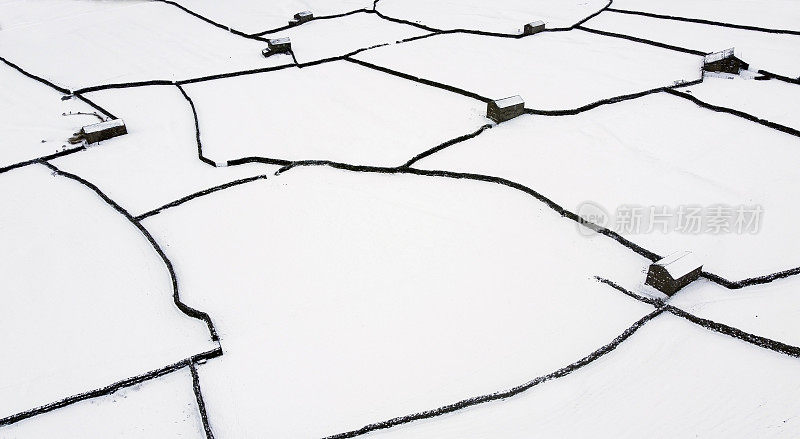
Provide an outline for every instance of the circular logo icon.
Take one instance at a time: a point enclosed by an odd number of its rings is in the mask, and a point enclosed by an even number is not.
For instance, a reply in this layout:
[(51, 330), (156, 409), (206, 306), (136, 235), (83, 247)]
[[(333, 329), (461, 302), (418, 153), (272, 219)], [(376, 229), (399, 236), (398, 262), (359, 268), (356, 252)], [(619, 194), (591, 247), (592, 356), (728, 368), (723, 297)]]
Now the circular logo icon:
[(600, 205), (592, 201), (584, 201), (578, 205), (576, 212), (581, 222), (577, 226), (579, 233), (584, 236), (591, 237), (597, 235), (597, 230), (606, 228), (610, 221), (610, 217), (607, 211)]

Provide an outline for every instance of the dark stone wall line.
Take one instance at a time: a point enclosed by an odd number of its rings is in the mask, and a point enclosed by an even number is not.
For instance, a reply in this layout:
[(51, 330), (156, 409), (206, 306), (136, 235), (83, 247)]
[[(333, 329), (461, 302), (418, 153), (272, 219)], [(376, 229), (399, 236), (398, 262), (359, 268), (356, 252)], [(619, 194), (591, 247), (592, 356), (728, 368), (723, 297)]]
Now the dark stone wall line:
[(753, 31), (763, 32), (777, 34), (800, 35), (800, 31), (796, 30), (775, 29), (753, 26), (745, 25), (701, 19), (667, 15), (658, 14), (640, 11), (608, 8), (607, 11), (616, 13), (643, 16), (653, 18), (695, 23)]
[(576, 26), (575, 29), (584, 31), (600, 35), (617, 38), (624, 39), (635, 42), (649, 45), (661, 48), (680, 52), (700, 56), (704, 56), (708, 53), (702, 51), (671, 45), (651, 40), (646, 39), (623, 34), (599, 30), (582, 26)]
[(670, 94), (690, 101), (701, 107), (717, 112), (730, 114), (747, 120), (767, 127), (796, 137), (800, 137), (800, 131), (796, 129), (767, 120), (742, 111), (720, 106), (714, 105), (703, 101), (690, 94), (671, 89), (665, 89), (664, 91)]
[(58, 409), (78, 402), (97, 397), (112, 394), (121, 389), (129, 387), (160, 377), (188, 366), (195, 362), (207, 360), (222, 355), (222, 348), (218, 348), (199, 354), (192, 357), (150, 372), (123, 380), (102, 388), (82, 393), (23, 412), (0, 419), (0, 426), (10, 425), (26, 419)]
[(170, 208), (176, 207), (196, 198), (236, 186), (252, 182), (259, 180), (266, 179), (267, 175), (258, 175), (252, 177), (240, 179), (202, 190), (183, 197), (154, 209), (135, 217), (136, 221), (141, 221), (149, 217), (160, 213)]
[(321, 20), (325, 20), (339, 18), (360, 13), (373, 13), (374, 11), (370, 9), (362, 8), (360, 9), (354, 10), (347, 12), (336, 14), (320, 16), (315, 16), (306, 21), (294, 24), (289, 24), (271, 29), (252, 34), (249, 35), (253, 36), (261, 36), (294, 28), (310, 22)]
[(198, 408), (199, 413), (205, 433), (207, 439), (214, 439), (214, 435), (210, 425), (204, 400), (202, 394), (199, 377), (196, 367), (195, 361), (190, 361), (188, 365), (192, 378), (193, 384), (193, 388)]
[(628, 328), (609, 343), (588, 355), (573, 363), (546, 375), (540, 376), (528, 382), (504, 391), (487, 394), (466, 399), (434, 409), (411, 414), (364, 426), (358, 429), (329, 436), (324, 439), (341, 439), (357, 437), (373, 431), (385, 429), (420, 420), (433, 418), (470, 407), (515, 396), (545, 382), (563, 377), (589, 364), (611, 352), (647, 323), (661, 314), (666, 309), (662, 307), (643, 317)]
[(403, 165), (400, 167), (410, 167), (418, 161), (424, 158), (434, 154), (453, 145), (476, 137), (486, 130), (491, 128), (495, 125), (487, 124), (482, 126), (477, 130), (471, 133), (460, 136), (442, 143), (413, 157)]
[(50, 163), (46, 161), (41, 161), (41, 163), (47, 167), (56, 175), (75, 181), (92, 190), (111, 207), (126, 218), (146, 238), (158, 255), (166, 267), (170, 276), (172, 284), (173, 301), (178, 309), (188, 316), (205, 322), (208, 328), (212, 341), (218, 342), (219, 338), (216, 331), (210, 316), (206, 313), (195, 309), (181, 302), (179, 292), (177, 277), (172, 263), (166, 255), (161, 247), (145, 227), (138, 221), (126, 210), (100, 190), (97, 186), (78, 176), (61, 170)]

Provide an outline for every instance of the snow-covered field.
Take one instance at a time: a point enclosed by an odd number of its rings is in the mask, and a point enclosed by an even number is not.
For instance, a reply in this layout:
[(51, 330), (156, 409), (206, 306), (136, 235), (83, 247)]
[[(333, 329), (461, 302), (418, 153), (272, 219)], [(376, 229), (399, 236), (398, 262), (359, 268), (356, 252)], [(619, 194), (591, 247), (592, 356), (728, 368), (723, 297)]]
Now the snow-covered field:
[(188, 367), (176, 372), (123, 389), (111, 394), (73, 404), (62, 409), (25, 420), (0, 430), (3, 436), (18, 439), (37, 439), (51, 437), (55, 431), (60, 439), (104, 438), (144, 439), (161, 438), (184, 438), (189, 439), (202, 438), (204, 434), (195, 396), (192, 390), (192, 378)]
[(800, 297), (797, 293), (799, 285), (797, 278), (788, 278), (764, 285), (753, 286), (739, 291), (733, 291), (707, 281), (699, 282), (690, 289), (680, 292), (673, 297), (671, 304), (700, 317), (729, 325), (760, 336), (795, 346), (800, 345)]
[(608, 0), (565, 0), (561, 1), (543, 0), (497, 0), (493, 2), (478, 0), (462, 0), (458, 1), (448, 0), (436, 2), (421, 0), (381, 0), (377, 6), (377, 10), (391, 17), (419, 23), (430, 27), (444, 30), (455, 29), (464, 29), (511, 34), (519, 34), (525, 24), (539, 20), (546, 22), (547, 28), (569, 27), (606, 6)]
[(709, 77), (703, 83), (689, 87), (684, 90), (702, 101), (715, 105), (750, 113), (760, 118), (795, 129), (800, 131), (800, 88), (780, 81), (761, 81), (747, 80), (736, 77), (730, 79)]
[(260, 157), (289, 160), (328, 160), (367, 165), (398, 166), (427, 149), (491, 123), (485, 116), (485, 104), (473, 99), (389, 75), (346, 61), (338, 61), (300, 69), (289, 69), (187, 85), (185, 89), (197, 108), (204, 155), (217, 163), (249, 157)]
[(405, 73), (457, 87), (493, 99), (519, 95), (525, 100), (526, 108), (546, 110), (560, 110), (576, 108), (606, 98), (672, 85), (677, 81), (691, 81), (699, 78), (703, 58), (614, 38), (596, 35), (581, 31), (547, 33), (521, 39), (514, 39), (463, 34), (448, 34), (417, 40), (404, 44), (383, 47), (357, 54), (354, 58)]
[[(422, 1), (416, 0), (0, 0), (0, 332), (4, 348), (0, 369), (0, 438), (355, 438), (515, 439), (536, 437), (789, 438), (800, 436), (800, 320), (799, 193), (800, 133), (800, 10), (794, 0), (497, 0)], [(70, 137), (84, 126), (102, 121), (127, 128), (92, 144)], [(706, 54), (731, 47), (750, 69), (738, 71), (734, 59), (712, 61)], [(264, 58), (269, 39), (290, 37), (292, 50)], [(684, 250), (695, 253), (670, 266), (657, 259)], [(525, 23), (546, 21), (544, 32), (521, 36)], [(504, 105), (491, 100), (521, 95), (525, 107)], [(308, 10), (313, 20), (289, 24), (296, 13)]]
[(795, 436), (800, 426), (800, 402), (795, 396), (800, 390), (800, 376), (796, 359), (768, 352), (760, 352), (743, 342), (714, 333), (668, 314), (655, 318), (613, 352), (585, 368), (514, 398), (484, 405), (443, 417), (419, 422), (404, 428), (375, 433), (373, 437), (382, 439), (457, 438), (473, 439), (535, 437), (585, 438), (590, 437), (650, 437), (654, 438), (733, 437), (785, 438)]
[(3, 303), (0, 314), (7, 353), (0, 365), (0, 419), (8, 416), (149, 372), (216, 348), (205, 323), (184, 314), (173, 304), (173, 286), (169, 271), (145, 236), (121, 214), (112, 209), (92, 191), (74, 180), (52, 174), (45, 165), (35, 164), (0, 174), (0, 225), (0, 246), (6, 256), (0, 270), (3, 281)]
[(373, 14), (359, 13), (335, 19), (316, 20), (290, 29), (263, 35), (264, 38), (276, 38), (289, 37), (292, 44), (292, 49), (298, 62), (305, 63), (344, 55), (356, 50), (381, 44), (390, 44), (400, 40), (429, 34), (429, 32), (407, 25), (385, 21)]
[(99, 122), (98, 116), (92, 114), (95, 110), (88, 105), (76, 99), (62, 101), (58, 92), (44, 85), (31, 80), (5, 64), (0, 64), (0, 99), (2, 103), (0, 112), (0, 169), (40, 157), (80, 148), (80, 145), (71, 145), (66, 141), (83, 126)]
[(272, 0), (268, 2), (255, 0), (227, 0), (223, 2), (216, 0), (175, 0), (180, 5), (219, 23), (223, 23), (239, 31), (252, 34), (286, 26), (296, 13), (308, 10), (312, 11), (316, 17), (342, 14), (353, 11), (372, 7), (373, 0)]
[(92, 100), (113, 112), (124, 116), (130, 134), (105, 141), (82, 152), (57, 159), (51, 162), (63, 170), (80, 175), (94, 183), (112, 198), (134, 215), (140, 215), (177, 199), (208, 188), (236, 180), (260, 175), (271, 176), (279, 168), (271, 165), (257, 164), (226, 168), (216, 168), (199, 160), (194, 125), (194, 118), (190, 106), (176, 86), (155, 86), (123, 89), (106, 90), (89, 94)]
[[(502, 177), (534, 189), (569, 210), (577, 212), (584, 201), (592, 201), (611, 214), (624, 206), (666, 206), (672, 210), (684, 205), (710, 206), (721, 204), (732, 206), (762, 206), (764, 213), (759, 233), (688, 233), (633, 230), (625, 237), (662, 256), (680, 250), (691, 250), (701, 257), (707, 270), (733, 280), (748, 278), (800, 266), (797, 248), (800, 231), (795, 225), (800, 211), (794, 202), (800, 182), (795, 166), (800, 160), (798, 138), (728, 114), (711, 112), (683, 99), (665, 94), (657, 94), (599, 108), (572, 117), (523, 116), (417, 162), (414, 166), (423, 169), (459, 171)], [(613, 228), (615, 223), (601, 224)]]
[(737, 57), (750, 64), (750, 69), (755, 70), (763, 69), (773, 73), (795, 77), (800, 76), (800, 35), (788, 35), (757, 32), (739, 29), (668, 20), (610, 12), (598, 15), (584, 24), (587, 28), (629, 35), (675, 46), (706, 52), (715, 52), (735, 47)]
[(613, 7), (617, 9), (639, 11), (671, 16), (700, 19), (750, 26), (755, 26), (774, 29), (783, 29), (800, 31), (800, 12), (795, 1), (791, 0), (705, 0), (701, 1), (691, 0), (671, 0), (667, 1), (637, 0), (614, 0)]
[[(1, 21), (0, 54), (31, 72), (71, 90), (105, 84), (152, 80), (181, 80), (213, 74), (291, 63), (291, 59), (284, 57), (265, 58), (260, 54), (266, 43), (238, 37), (222, 29), (210, 26), (172, 6), (160, 2), (64, 1), (45, 0), (56, 18), (40, 21), (30, 19), (26, 24), (6, 29)], [(29, 3), (36, 5), (39, 0), (28, 2), (16, 1), (0, 3), (0, 18), (6, 9), (15, 10), (22, 4), (27, 9)], [(97, 3), (97, 7), (87, 8), (86, 3)], [(43, 6), (34, 6), (37, 10)]]
[(594, 280), (596, 274), (634, 288), (647, 261), (610, 241), (583, 239), (572, 224), (514, 189), (477, 182), (406, 175), (388, 176), (345, 173), (327, 168), (295, 169), (280, 177), (227, 190), (143, 221), (165, 247), (183, 283), (186, 303), (215, 315), (226, 360), (199, 367), (206, 404), (217, 415), (215, 430), (225, 437), (317, 437), (352, 430), (369, 423), (437, 407), (444, 404), (514, 386), (578, 360), (614, 338), (653, 309)]

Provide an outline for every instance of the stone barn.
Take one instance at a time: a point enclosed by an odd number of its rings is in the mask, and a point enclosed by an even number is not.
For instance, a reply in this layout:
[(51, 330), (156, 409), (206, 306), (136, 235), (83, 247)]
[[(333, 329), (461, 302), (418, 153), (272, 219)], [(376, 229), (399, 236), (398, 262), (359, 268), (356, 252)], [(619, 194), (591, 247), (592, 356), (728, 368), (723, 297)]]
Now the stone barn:
[(291, 49), (291, 43), (289, 37), (283, 37), (285, 38), (271, 39), (267, 41), (268, 47), (261, 52), (264, 57), (268, 57), (274, 54), (279, 53), (288, 53)]
[(700, 264), (691, 252), (686, 251), (674, 253), (650, 265), (645, 284), (651, 286), (669, 296), (672, 295), (690, 283), (698, 278), (702, 270), (702, 264)]
[(523, 35), (532, 35), (542, 31), (545, 29), (545, 23), (542, 21), (535, 21), (524, 25)]
[(75, 144), (85, 140), (89, 144), (96, 143), (100, 141), (105, 140), (122, 135), (127, 134), (126, 126), (123, 120), (119, 119), (115, 119), (99, 123), (85, 126), (77, 133), (69, 139), (69, 142)]
[(709, 54), (705, 56), (703, 69), (704, 71), (737, 74), (742, 70), (746, 70), (749, 68), (749, 64), (736, 57), (734, 54), (734, 47), (726, 50)]
[(313, 13), (309, 11), (303, 11), (295, 14), (293, 20), (288, 22), (291, 25), (295, 25), (307, 22), (313, 19)]
[(491, 101), (487, 104), (487, 117), (498, 123), (512, 119), (524, 113), (524, 101), (519, 95)]

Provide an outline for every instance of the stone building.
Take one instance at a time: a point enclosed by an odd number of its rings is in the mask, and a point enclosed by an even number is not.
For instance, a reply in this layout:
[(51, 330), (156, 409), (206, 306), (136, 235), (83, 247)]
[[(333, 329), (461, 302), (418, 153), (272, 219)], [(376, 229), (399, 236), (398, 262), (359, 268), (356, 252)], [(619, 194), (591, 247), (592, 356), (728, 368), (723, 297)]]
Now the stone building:
[(736, 57), (734, 53), (734, 47), (726, 50), (709, 54), (705, 56), (703, 69), (704, 71), (737, 74), (742, 70), (746, 70), (749, 68), (749, 64)]
[(698, 278), (702, 270), (702, 264), (700, 264), (691, 252), (686, 251), (674, 253), (650, 265), (645, 284), (651, 286), (665, 294), (671, 296), (679, 290)]
[(89, 144), (96, 143), (100, 141), (105, 140), (122, 135), (127, 134), (127, 130), (124, 121), (120, 119), (111, 120), (85, 126), (77, 133), (69, 139), (69, 142), (75, 144), (85, 141)]
[(524, 113), (524, 101), (519, 95), (491, 101), (487, 104), (487, 117), (498, 123), (512, 119)]

